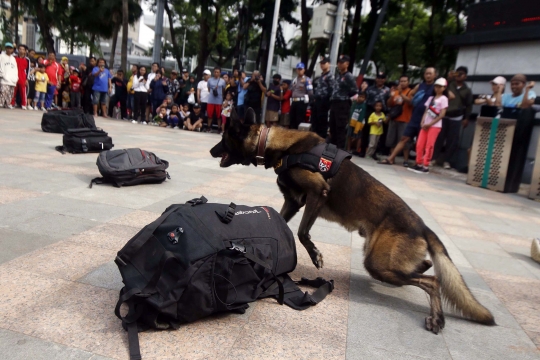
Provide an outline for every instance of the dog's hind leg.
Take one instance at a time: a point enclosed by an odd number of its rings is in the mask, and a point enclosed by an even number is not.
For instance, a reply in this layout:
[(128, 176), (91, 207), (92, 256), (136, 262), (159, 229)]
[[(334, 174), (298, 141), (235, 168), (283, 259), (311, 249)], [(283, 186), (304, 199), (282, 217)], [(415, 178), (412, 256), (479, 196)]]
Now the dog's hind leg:
[(431, 260), (425, 259), (427, 260), (423, 260), (417, 267), (415, 271), (421, 274), (425, 273), (428, 270), (433, 266), (433, 264)]
[(284, 196), (285, 200), (285, 201), (281, 209), (280, 214), (285, 220), (287, 222), (288, 222), (297, 214), (300, 209), (302, 205), (298, 204), (297, 201), (296, 201), (288, 196)]
[(314, 265), (318, 268), (322, 268), (324, 264), (322, 254), (311, 240), (309, 232), (325, 203), (326, 203), (328, 191), (324, 189), (321, 194), (309, 193), (306, 198), (306, 207), (298, 231), (298, 235), (301, 242), (303, 244), (311, 258)]

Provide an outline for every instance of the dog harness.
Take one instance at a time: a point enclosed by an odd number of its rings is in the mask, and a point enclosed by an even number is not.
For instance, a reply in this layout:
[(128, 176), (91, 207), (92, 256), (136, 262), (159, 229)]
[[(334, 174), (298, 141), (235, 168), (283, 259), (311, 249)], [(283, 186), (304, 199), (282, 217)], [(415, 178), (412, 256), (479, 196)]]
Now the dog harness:
[(349, 159), (353, 156), (346, 151), (338, 149), (336, 145), (323, 143), (316, 146), (308, 152), (304, 153), (287, 155), (280, 159), (274, 167), (275, 173), (279, 175), (293, 167), (299, 167), (314, 172), (320, 172), (326, 181), (336, 175), (343, 160)]

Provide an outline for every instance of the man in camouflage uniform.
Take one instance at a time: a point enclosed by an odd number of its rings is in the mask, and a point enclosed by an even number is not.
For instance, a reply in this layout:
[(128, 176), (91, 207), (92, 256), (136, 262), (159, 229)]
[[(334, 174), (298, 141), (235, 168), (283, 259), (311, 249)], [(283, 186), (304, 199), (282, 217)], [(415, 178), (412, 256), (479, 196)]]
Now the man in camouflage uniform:
[(306, 113), (310, 97), (313, 97), (313, 85), (311, 79), (305, 75), (305, 64), (301, 62), (296, 65), (297, 76), (291, 83), (292, 98), (291, 99), (292, 102), (290, 112), (290, 129), (298, 129), (299, 124), (305, 121)]
[(351, 98), (356, 99), (358, 93), (358, 89), (353, 75), (348, 70), (350, 59), (348, 56), (344, 55), (338, 61), (338, 66), (339, 73), (334, 84), (331, 100), (330, 115), (330, 131), (331, 143), (336, 145), (339, 149), (345, 149), (346, 130), (350, 120)]
[(329, 57), (324, 57), (320, 62), (322, 74), (315, 82), (314, 96), (314, 100), (311, 104), (311, 115), (312, 131), (313, 131), (323, 138), (326, 139), (328, 132), (328, 118), (330, 107), (330, 99), (332, 94), (335, 78), (330, 72), (330, 61)]

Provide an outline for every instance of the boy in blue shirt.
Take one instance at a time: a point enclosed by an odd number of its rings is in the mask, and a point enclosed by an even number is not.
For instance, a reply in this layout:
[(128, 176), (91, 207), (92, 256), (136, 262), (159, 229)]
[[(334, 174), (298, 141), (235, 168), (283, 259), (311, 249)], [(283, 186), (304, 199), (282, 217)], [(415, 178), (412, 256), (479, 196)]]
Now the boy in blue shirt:
[(100, 58), (96, 67), (92, 71), (92, 75), (94, 78), (94, 83), (92, 87), (93, 93), (93, 108), (94, 116), (97, 116), (97, 112), (98, 104), (101, 104), (102, 116), (106, 118), (107, 110), (106, 108), (107, 104), (107, 98), (112, 89), (112, 84), (111, 82), (112, 76), (108, 69), (105, 66), (105, 60), (102, 58)]

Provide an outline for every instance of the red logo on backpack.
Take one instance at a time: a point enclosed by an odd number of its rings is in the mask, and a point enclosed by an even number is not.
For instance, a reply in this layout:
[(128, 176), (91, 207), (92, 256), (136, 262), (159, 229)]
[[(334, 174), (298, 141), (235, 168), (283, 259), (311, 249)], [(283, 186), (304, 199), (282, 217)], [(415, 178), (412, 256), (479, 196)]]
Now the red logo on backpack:
[(330, 169), (332, 165), (332, 161), (322, 158), (320, 158), (319, 166), (319, 170), (322, 172), (328, 172)]

